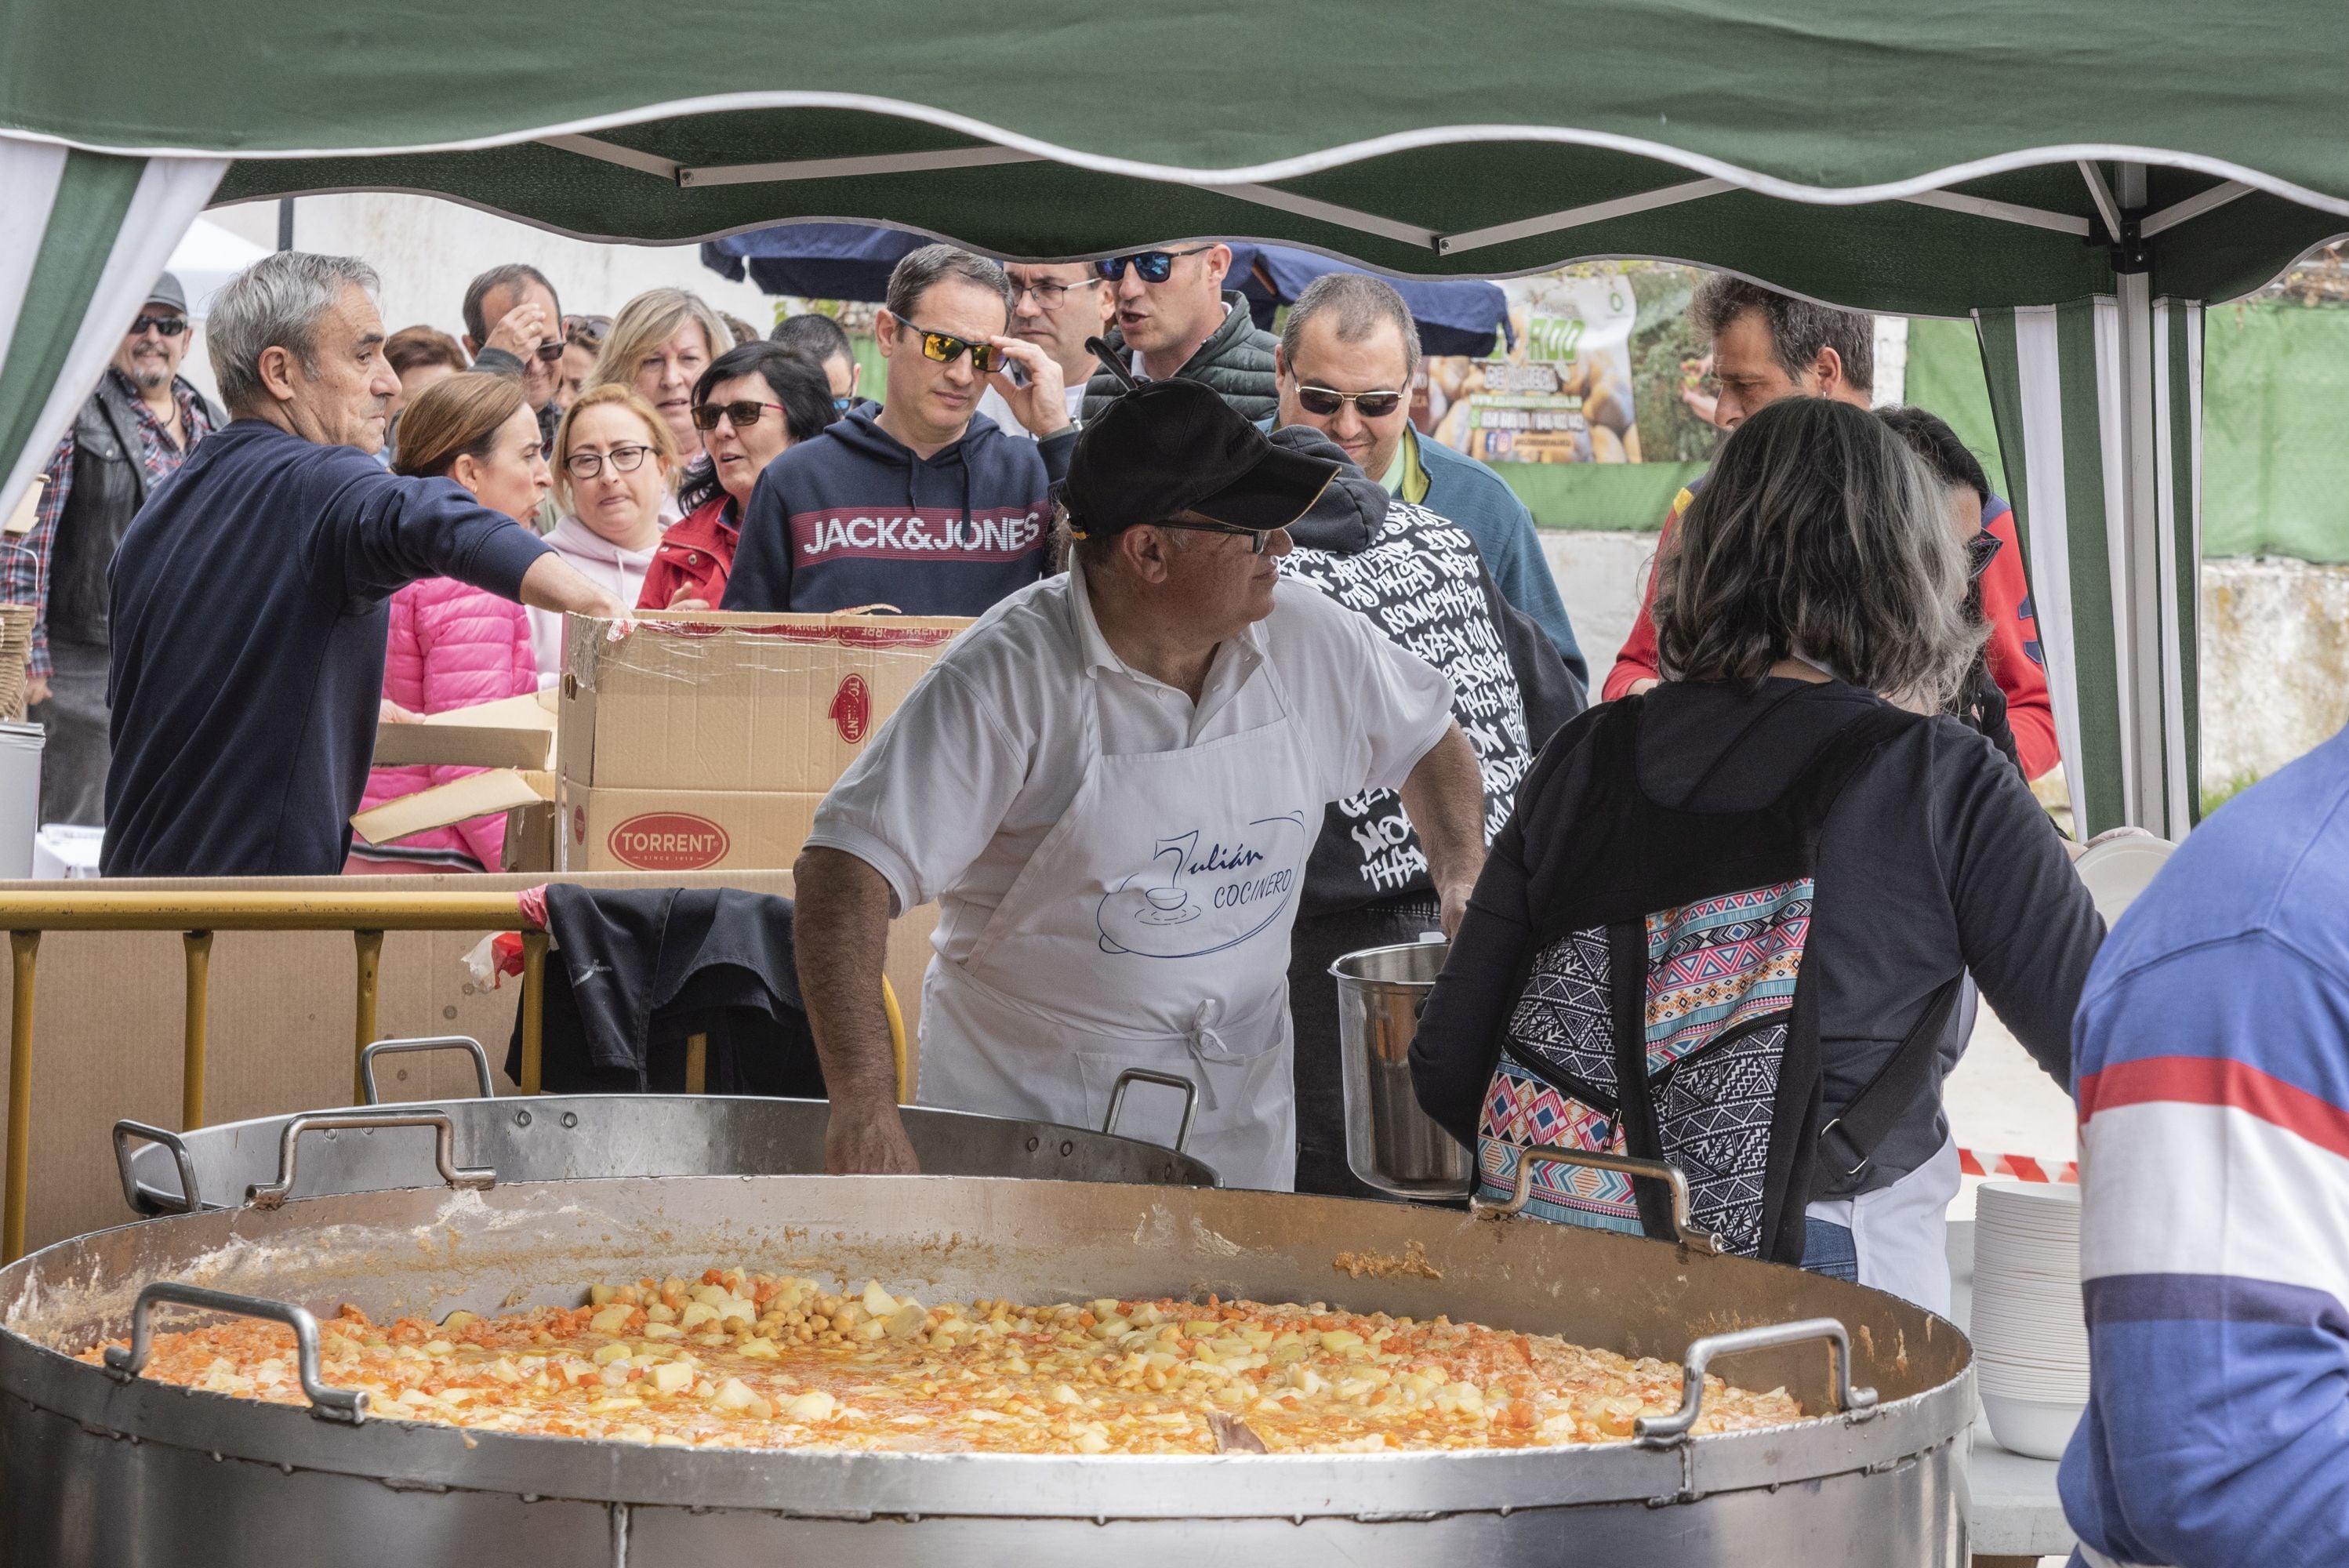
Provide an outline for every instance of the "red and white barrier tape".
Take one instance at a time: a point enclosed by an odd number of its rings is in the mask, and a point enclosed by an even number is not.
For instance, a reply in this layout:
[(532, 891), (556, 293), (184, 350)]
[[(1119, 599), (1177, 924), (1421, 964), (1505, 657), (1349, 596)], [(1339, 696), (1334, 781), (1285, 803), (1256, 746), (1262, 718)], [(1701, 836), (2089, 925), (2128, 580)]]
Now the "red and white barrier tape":
[(2030, 1182), (2076, 1184), (2078, 1180), (2076, 1161), (2045, 1161), (2025, 1155), (1979, 1150), (1962, 1148), (1959, 1150), (1962, 1175), (1980, 1177), (2001, 1177)]

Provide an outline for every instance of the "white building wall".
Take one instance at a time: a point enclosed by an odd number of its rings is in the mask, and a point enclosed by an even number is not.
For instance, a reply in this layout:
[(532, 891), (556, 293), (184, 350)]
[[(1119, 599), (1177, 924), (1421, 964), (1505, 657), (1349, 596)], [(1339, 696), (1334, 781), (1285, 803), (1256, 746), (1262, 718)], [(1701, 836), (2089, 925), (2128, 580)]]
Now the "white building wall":
[[(763, 329), (774, 321), (773, 303), (749, 282), (732, 283), (700, 264), (697, 246), (640, 246), (577, 241), (441, 199), (414, 195), (367, 193), (305, 197), (295, 201), (294, 243), (302, 250), (360, 256), (382, 274), (381, 308), (388, 330), (425, 324), (460, 336), (462, 294), (472, 278), (493, 265), (520, 261), (535, 265), (554, 283), (566, 313), (612, 315), (634, 294), (655, 286), (676, 286), (696, 291), (714, 305)], [(205, 214), (212, 222), (259, 244), (275, 248), (279, 203), (269, 200), (220, 208)], [(209, 391), (212, 383), (200, 336), (188, 356), (188, 374)]]

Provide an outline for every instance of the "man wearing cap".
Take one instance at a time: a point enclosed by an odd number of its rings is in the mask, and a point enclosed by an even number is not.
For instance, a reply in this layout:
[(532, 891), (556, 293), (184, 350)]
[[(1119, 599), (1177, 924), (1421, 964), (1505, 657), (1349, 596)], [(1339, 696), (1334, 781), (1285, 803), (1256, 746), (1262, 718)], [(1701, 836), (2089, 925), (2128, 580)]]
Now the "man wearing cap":
[[(1202, 384), (1175, 378), (1121, 397), (1079, 437), (1061, 499), (1074, 550), (1068, 572), (1012, 593), (954, 642), (821, 805), (796, 871), (799, 974), (833, 1103), (826, 1159), (833, 1171), (903, 1171), (916, 1168), (896, 1110), (880, 984), (887, 919), (933, 898), (942, 906), (921, 1012), (920, 1100), (928, 1105), (1100, 1127), (1121, 1075), (1137, 1069), (1194, 1086), (1196, 1124), (1188, 1147), (1232, 1185), (1288, 1190), (1297, 1159), (1286, 972), (1299, 883), (1327, 803), (1371, 789), (1399, 789), (1423, 839), (1446, 930), (1454, 929), (1482, 863), (1482, 788), (1475, 754), (1452, 719), (1446, 678), (1333, 600), (1279, 573), (1290, 524), (1311, 510), (1339, 465), (1276, 446)], [(1173, 1143), (1186, 1097), (1147, 1078), (1133, 1087), (1119, 1130)]]
[(151, 490), (177, 471), (197, 442), (226, 423), (225, 417), (177, 373), (189, 342), (188, 304), (181, 281), (168, 272), (158, 278), (92, 394), (48, 462), (35, 522), (17, 549), (6, 550), (0, 599), (38, 606), (27, 674), (28, 717), (45, 728), (40, 821), (101, 826), (109, 754), (107, 686), (110, 642), (108, 571), (121, 538)]

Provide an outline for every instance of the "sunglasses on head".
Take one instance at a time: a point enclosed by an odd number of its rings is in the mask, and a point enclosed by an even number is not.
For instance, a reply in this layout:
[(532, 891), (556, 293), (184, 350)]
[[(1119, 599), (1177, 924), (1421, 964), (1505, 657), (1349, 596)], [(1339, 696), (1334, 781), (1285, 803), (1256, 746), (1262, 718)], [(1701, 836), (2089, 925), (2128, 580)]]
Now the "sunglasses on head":
[(1115, 283), (1121, 281), (1129, 263), (1140, 279), (1146, 284), (1163, 284), (1169, 278), (1174, 259), (1202, 253), (1214, 248), (1212, 243), (1175, 251), (1155, 250), (1102, 259), (1092, 263), (1096, 274), (1106, 282)]
[(1298, 394), (1300, 406), (1308, 412), (1319, 417), (1335, 416), (1346, 403), (1352, 403), (1364, 418), (1375, 419), (1392, 415), (1402, 404), (1404, 394), (1392, 390), (1376, 390), (1345, 395), (1330, 388), (1314, 386), (1300, 386)]
[(1004, 350), (991, 344), (973, 341), (954, 335), (920, 328), (913, 324), (902, 321), (898, 324), (906, 331), (918, 335), (924, 357), (941, 364), (951, 365), (967, 352), (971, 356), (974, 369), (984, 376), (1004, 369), (1009, 356)]
[(151, 328), (164, 337), (177, 337), (187, 330), (189, 324), (184, 315), (141, 315), (135, 318), (130, 329), (130, 335), (140, 335)]
[(781, 415), (784, 411), (781, 405), (767, 402), (745, 400), (722, 403), (704, 403), (692, 409), (692, 423), (702, 431), (714, 431), (722, 418), (739, 430), (755, 426), (763, 417), (764, 411), (771, 409)]

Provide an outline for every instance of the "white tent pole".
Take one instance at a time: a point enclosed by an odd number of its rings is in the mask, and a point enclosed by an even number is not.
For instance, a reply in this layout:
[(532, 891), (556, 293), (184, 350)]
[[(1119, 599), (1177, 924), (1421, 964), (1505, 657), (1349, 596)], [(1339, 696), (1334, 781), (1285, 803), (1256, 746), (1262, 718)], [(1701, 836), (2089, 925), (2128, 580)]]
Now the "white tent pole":
[[(2135, 271), (2116, 274), (2119, 314), (2117, 382), (2120, 404), (2107, 428), (2118, 440), (2112, 466), (2119, 481), (2116, 634), (2125, 763), (2124, 809), (2127, 821), (2171, 837), (2184, 833), (2186, 822), (2169, 820), (2162, 605), (2160, 561), (2164, 546), (2155, 423), (2155, 350), (2149, 272)], [(2122, 164), (2112, 197), (2124, 213), (2142, 210), (2146, 200), (2146, 170), (2141, 164)]]

